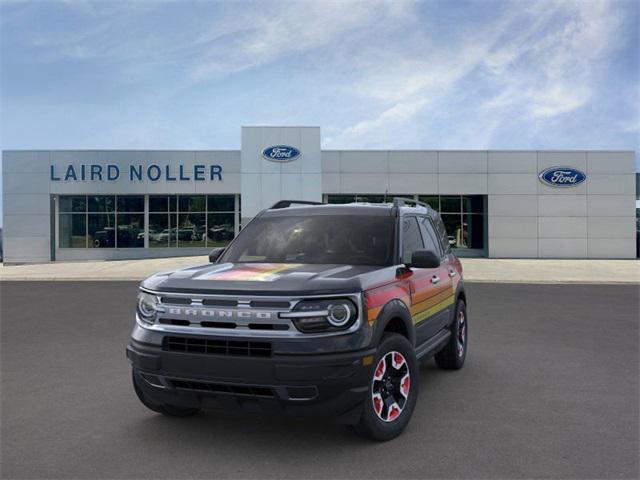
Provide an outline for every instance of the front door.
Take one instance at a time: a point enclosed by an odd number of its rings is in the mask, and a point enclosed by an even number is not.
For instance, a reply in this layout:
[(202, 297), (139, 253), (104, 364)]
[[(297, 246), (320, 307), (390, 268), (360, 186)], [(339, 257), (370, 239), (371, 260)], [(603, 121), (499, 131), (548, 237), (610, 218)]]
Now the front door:
[[(411, 310), (413, 322), (416, 328), (416, 344), (421, 344), (430, 338), (446, 325), (449, 313), (449, 305), (453, 296), (451, 295), (452, 283), (446, 265), (441, 265), (440, 267), (431, 269), (419, 268), (412, 268), (412, 275), (408, 278), (411, 292)], [(413, 251), (427, 248), (433, 250), (440, 255), (440, 249), (437, 249), (430, 238), (422, 233), (417, 217), (404, 217), (402, 226), (403, 258), (403, 263), (411, 263), (411, 255)]]

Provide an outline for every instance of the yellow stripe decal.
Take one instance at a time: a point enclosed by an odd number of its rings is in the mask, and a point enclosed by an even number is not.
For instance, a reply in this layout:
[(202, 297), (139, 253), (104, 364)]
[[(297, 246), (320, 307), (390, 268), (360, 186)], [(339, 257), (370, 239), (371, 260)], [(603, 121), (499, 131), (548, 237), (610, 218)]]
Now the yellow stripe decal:
[(419, 313), (415, 314), (412, 318), (414, 324), (416, 324), (446, 308), (454, 303), (455, 296), (451, 294), (451, 296), (431, 307)]
[(412, 315), (416, 315), (429, 308), (445, 300), (453, 294), (449, 289), (436, 294), (425, 300), (413, 304), (411, 308)]

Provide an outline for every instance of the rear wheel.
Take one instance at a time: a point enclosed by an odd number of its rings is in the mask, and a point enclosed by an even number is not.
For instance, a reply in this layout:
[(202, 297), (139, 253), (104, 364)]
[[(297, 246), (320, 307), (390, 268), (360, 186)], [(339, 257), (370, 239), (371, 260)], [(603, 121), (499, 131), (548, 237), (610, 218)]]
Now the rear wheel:
[(463, 367), (467, 352), (468, 342), (468, 330), (466, 308), (464, 300), (459, 300), (456, 306), (455, 319), (451, 326), (451, 330), (452, 334), (448, 342), (442, 350), (434, 356), (436, 363), (440, 368), (454, 370), (460, 369)]
[(379, 441), (384, 441), (392, 439), (399, 435), (404, 430), (410, 419), (416, 404), (419, 388), (419, 370), (412, 344), (404, 337), (397, 334), (389, 334), (384, 336), (376, 353), (373, 372), (368, 393), (359, 422), (354, 426), (354, 430), (362, 436)]
[(198, 413), (201, 410), (198, 408), (185, 408), (167, 404), (159, 404), (152, 401), (145, 395), (139, 384), (141, 380), (137, 374), (132, 370), (132, 378), (134, 389), (141, 403), (151, 410), (155, 412), (174, 417), (185, 417), (192, 416)]

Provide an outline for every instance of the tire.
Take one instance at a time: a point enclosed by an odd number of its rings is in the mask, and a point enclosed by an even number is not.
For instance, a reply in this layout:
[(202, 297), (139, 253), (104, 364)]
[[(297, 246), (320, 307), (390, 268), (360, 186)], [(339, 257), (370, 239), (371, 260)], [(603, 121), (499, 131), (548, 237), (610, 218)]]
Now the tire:
[(146, 397), (139, 385), (139, 379), (134, 370), (132, 372), (132, 378), (134, 389), (138, 397), (142, 404), (152, 411), (173, 417), (187, 417), (195, 415), (201, 410), (198, 408), (185, 408), (167, 404), (159, 404), (152, 401)]
[[(358, 423), (352, 427), (356, 433), (366, 438), (377, 441), (387, 441), (399, 436), (408, 424), (414, 410), (419, 392), (419, 367), (415, 355), (414, 348), (406, 338), (398, 334), (385, 334), (376, 352), (373, 370), (371, 374), (370, 387), (362, 409), (362, 413)], [(389, 376), (389, 382), (385, 381)]]
[(463, 367), (467, 353), (468, 347), (468, 325), (466, 309), (466, 305), (463, 300), (459, 300), (456, 305), (455, 318), (450, 328), (452, 333), (450, 339), (443, 349), (435, 355), (435, 361), (439, 368), (450, 370), (457, 370)]

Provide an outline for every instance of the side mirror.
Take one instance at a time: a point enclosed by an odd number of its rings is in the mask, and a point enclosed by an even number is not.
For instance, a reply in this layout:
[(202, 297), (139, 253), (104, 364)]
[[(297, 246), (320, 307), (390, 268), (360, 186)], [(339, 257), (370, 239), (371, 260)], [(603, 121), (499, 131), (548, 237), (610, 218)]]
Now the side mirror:
[(210, 263), (216, 263), (217, 261), (224, 252), (225, 248), (221, 247), (217, 247), (212, 250), (209, 254), (209, 259)]
[(440, 258), (436, 253), (431, 250), (421, 249), (423, 250), (417, 250), (412, 253), (412, 258), (411, 262), (408, 266), (411, 268), (436, 268), (440, 266), (441, 262)]

